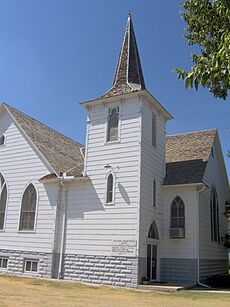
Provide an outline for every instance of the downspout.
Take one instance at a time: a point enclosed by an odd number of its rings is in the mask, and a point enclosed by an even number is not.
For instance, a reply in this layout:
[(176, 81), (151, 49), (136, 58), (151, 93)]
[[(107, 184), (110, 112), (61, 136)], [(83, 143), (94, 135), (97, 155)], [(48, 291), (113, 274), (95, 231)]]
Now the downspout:
[(55, 272), (54, 261), (56, 264), (55, 258), (54, 258), (56, 253), (57, 243), (58, 224), (58, 216), (60, 211), (61, 199), (62, 189), (61, 180), (63, 180), (63, 177), (60, 177), (60, 181), (59, 181), (57, 197), (56, 207), (56, 211), (54, 221), (54, 236), (52, 248), (53, 259), (52, 270), (52, 277), (56, 278), (55, 277)]
[(67, 210), (68, 194), (68, 187), (67, 189), (63, 182), (63, 177), (61, 181), (60, 179), (60, 183), (62, 187), (64, 190), (65, 194), (64, 205), (64, 209), (62, 223), (62, 229), (61, 242), (60, 257), (59, 264), (58, 275), (58, 279), (60, 279), (63, 277), (62, 274), (63, 261), (64, 251), (65, 244), (66, 226), (66, 214)]
[(197, 235), (197, 240), (196, 238), (197, 244), (197, 284), (206, 288), (210, 288), (211, 287), (207, 285), (200, 282), (200, 249), (199, 232), (199, 226), (200, 228), (199, 219), (199, 197), (200, 193), (206, 189), (206, 188), (205, 184), (201, 189), (197, 191), (197, 206), (196, 211), (197, 209), (196, 217)]

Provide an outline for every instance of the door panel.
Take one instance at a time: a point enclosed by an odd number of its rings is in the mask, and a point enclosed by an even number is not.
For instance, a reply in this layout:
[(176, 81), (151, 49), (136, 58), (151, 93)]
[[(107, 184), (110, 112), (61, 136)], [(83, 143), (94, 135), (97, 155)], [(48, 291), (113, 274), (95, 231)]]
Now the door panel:
[(150, 281), (158, 279), (157, 278), (157, 245), (148, 244), (147, 247), (147, 275)]

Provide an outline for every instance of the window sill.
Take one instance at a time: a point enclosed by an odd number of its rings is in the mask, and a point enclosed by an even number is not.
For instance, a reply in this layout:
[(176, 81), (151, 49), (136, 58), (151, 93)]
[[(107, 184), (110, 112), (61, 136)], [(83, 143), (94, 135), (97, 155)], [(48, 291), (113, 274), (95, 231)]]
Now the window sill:
[(115, 206), (115, 202), (111, 202), (109, 203), (104, 203), (105, 206)]
[(117, 144), (121, 143), (120, 139), (116, 141), (113, 141), (105, 142), (104, 145)]
[(34, 230), (18, 230), (17, 233), (23, 233), (21, 234), (26, 233), (36, 233), (36, 231)]
[(38, 271), (34, 272), (35, 271), (24, 271), (23, 273), (26, 275), (38, 275)]

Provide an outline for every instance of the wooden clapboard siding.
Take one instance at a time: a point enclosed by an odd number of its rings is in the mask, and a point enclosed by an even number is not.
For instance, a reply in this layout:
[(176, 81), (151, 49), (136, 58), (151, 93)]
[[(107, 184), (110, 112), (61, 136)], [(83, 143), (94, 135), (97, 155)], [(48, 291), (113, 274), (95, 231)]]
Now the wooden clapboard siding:
[[(0, 148), (0, 171), (3, 175), (7, 183), (8, 191), (8, 196), (5, 220), (5, 227), (4, 231), (0, 231), (0, 235), (1, 249), (5, 249), (31, 251), (51, 252), (53, 240), (54, 222), (54, 215), (56, 203), (57, 187), (50, 185), (49, 190), (46, 190), (43, 185), (39, 183), (38, 179), (50, 172), (39, 158), (36, 152), (31, 147), (14, 122), (9, 114), (5, 111), (0, 114), (0, 135), (4, 133), (6, 140), (5, 145)], [(38, 201), (35, 232), (19, 232), (18, 228), (20, 216), (21, 198), (25, 188), (31, 182), (33, 182), (38, 192)]]
[[(141, 145), (141, 172), (140, 195), (140, 256), (145, 258), (147, 249), (146, 242), (148, 231), (153, 220), (156, 222), (161, 239), (163, 217), (162, 214), (162, 193), (160, 187), (163, 181), (165, 174), (165, 120), (147, 101), (143, 100), (142, 109), (142, 122)], [(152, 144), (152, 114), (154, 114), (156, 121), (156, 148)], [(156, 207), (153, 207), (153, 184), (154, 178), (156, 181)]]
[[(193, 259), (197, 258), (197, 250), (196, 246), (197, 242), (196, 236), (197, 232), (196, 225), (196, 207), (197, 203), (196, 194), (196, 186), (176, 186), (172, 187), (163, 187), (164, 194), (163, 209), (163, 221), (164, 219), (163, 228), (163, 233), (161, 243), (161, 258), (174, 258)], [(170, 210), (172, 202), (177, 195), (181, 197), (184, 202), (185, 208), (185, 238), (181, 239), (171, 239), (169, 234), (170, 226)]]
[(224, 216), (225, 206), (225, 201), (230, 199), (228, 182), (224, 163), (223, 156), (221, 149), (218, 135), (217, 135), (214, 142), (214, 157), (210, 156), (207, 165), (204, 177), (204, 182), (208, 187), (202, 192), (200, 196), (199, 211), (199, 223), (200, 257), (202, 259), (222, 259), (227, 257), (226, 247), (224, 249), (223, 243), (219, 244), (211, 241), (211, 233), (210, 210), (210, 201), (211, 189), (213, 185), (216, 187), (218, 199), (219, 211), (220, 232), (220, 236), (224, 237), (227, 232), (227, 220)]
[[(138, 98), (134, 98), (130, 100), (124, 100), (120, 105), (120, 101), (105, 106), (101, 105), (94, 106), (90, 108), (88, 116), (86, 159), (86, 173), (92, 181), (76, 185), (69, 183), (67, 218), (66, 245), (65, 249), (66, 253), (110, 255), (111, 251), (112, 240), (137, 240), (138, 226), (139, 193), (140, 145), (140, 102)], [(106, 128), (107, 122), (108, 108), (118, 104), (120, 108), (120, 141), (116, 143), (106, 143)], [(115, 201), (114, 205), (105, 205), (105, 183), (106, 175), (110, 170), (103, 167), (108, 164), (111, 165), (116, 178), (115, 189)]]

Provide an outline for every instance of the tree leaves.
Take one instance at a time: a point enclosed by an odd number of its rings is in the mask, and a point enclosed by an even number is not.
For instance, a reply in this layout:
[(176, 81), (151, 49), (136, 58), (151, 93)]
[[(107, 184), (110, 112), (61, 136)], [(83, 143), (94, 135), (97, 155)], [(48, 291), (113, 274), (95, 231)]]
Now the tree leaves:
[(214, 96), (225, 100), (228, 96), (228, 92), (230, 88), (230, 0), (186, 0), (181, 4), (184, 9), (182, 13), (182, 17), (187, 24), (185, 37), (187, 38), (189, 45), (198, 45), (200, 48), (200, 55), (194, 54), (192, 56), (193, 67), (189, 73), (180, 68), (175, 69), (179, 79), (185, 80), (185, 88), (188, 89), (194, 87), (198, 91), (199, 84), (208, 89)]

